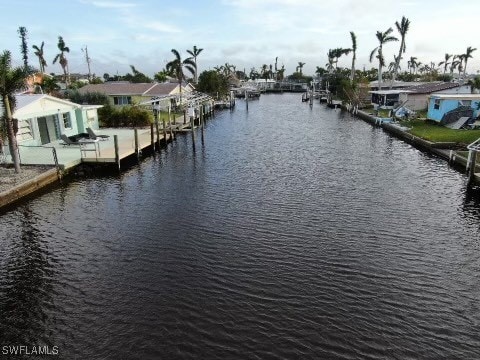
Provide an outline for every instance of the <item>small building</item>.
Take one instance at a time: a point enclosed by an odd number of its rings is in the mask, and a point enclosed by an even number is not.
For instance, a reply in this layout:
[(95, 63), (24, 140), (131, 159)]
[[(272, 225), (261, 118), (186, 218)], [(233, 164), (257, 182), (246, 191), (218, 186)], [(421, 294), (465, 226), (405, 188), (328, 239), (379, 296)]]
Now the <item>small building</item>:
[(447, 117), (454, 112), (456, 117), (465, 116), (472, 118), (476, 118), (479, 116), (480, 108), (480, 94), (436, 94), (429, 96), (427, 118), (435, 121), (444, 123)]
[[(79, 94), (94, 93), (106, 94), (111, 105), (119, 107), (127, 105), (139, 104), (154, 97), (163, 98), (169, 97), (170, 98), (178, 101), (172, 101), (178, 103), (180, 96), (180, 87), (178, 83), (132, 83), (125, 81), (113, 81), (100, 84), (90, 84), (83, 87), (78, 90)], [(192, 84), (182, 83), (182, 94), (191, 93), (194, 89)]]
[(369, 91), (371, 94), (371, 102), (375, 109), (379, 108), (382, 109), (392, 109), (399, 104), (399, 96), (401, 92), (405, 92), (406, 90), (393, 89), (391, 90), (379, 90)]
[(431, 82), (412, 86), (400, 91), (398, 101), (410, 110), (416, 111), (428, 109), (428, 96), (435, 94), (470, 94), (471, 90), (469, 85), (462, 85), (458, 83), (446, 82)]
[[(32, 146), (40, 146), (58, 140), (62, 134), (69, 136), (85, 133), (87, 127), (94, 129), (98, 129), (98, 118), (97, 109), (101, 107), (97, 105), (80, 105), (66, 100), (43, 94), (32, 94), (30, 95), (16, 95), (16, 108), (12, 115), (14, 119), (18, 120), (18, 124), (17, 141), (19, 145)], [(4, 109), (0, 109), (1, 115)]]

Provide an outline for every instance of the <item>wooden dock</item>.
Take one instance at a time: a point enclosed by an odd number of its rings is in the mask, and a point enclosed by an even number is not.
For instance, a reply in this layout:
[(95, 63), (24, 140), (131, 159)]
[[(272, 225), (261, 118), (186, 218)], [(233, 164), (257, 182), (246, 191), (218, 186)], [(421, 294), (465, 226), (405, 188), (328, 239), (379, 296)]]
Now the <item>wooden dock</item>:
[(136, 128), (106, 128), (96, 131), (97, 135), (107, 135), (107, 139), (98, 139), (94, 141), (85, 140), (85, 144), (64, 146), (61, 140), (42, 146), (30, 147), (20, 147), (21, 165), (46, 165), (57, 166), (63, 172), (67, 172), (80, 164), (101, 165), (116, 165), (120, 168), (121, 163), (126, 159), (138, 157), (143, 153), (153, 152), (175, 139), (177, 133), (191, 132), (194, 127), (203, 126), (205, 118), (214, 114), (210, 112), (189, 121), (183, 116), (176, 118), (175, 122), (167, 123), (159, 122), (148, 127)]

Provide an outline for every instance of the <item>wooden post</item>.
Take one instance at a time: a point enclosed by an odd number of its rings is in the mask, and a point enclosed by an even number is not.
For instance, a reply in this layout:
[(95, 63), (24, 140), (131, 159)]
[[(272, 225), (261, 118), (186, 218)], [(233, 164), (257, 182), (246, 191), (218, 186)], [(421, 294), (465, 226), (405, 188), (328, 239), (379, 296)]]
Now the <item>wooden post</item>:
[(152, 122), (150, 125), (150, 130), (151, 146), (153, 152), (155, 150), (154, 135), (154, 125)]
[(173, 140), (173, 132), (172, 127), (171, 116), (171, 112), (169, 111), (168, 119), (169, 129), (170, 136), (170, 140)]
[(163, 129), (164, 143), (166, 146), (167, 142), (167, 137), (166, 126), (166, 122), (165, 118), (162, 118)]
[(248, 95), (249, 97), (248, 92), (249, 91), (245, 90), (245, 95), (246, 105), (246, 109), (248, 112), (248, 104), (249, 100)]
[(470, 150), (467, 162), (467, 168), (468, 178), (468, 182), (471, 183), (474, 177), (475, 172), (476, 162), (477, 151), (473, 150)]
[(186, 125), (186, 124), (187, 120), (186, 122), (187, 115), (187, 111), (185, 108), (184, 113), (184, 125)]
[(159, 127), (158, 120), (155, 124), (156, 130), (156, 138), (157, 148), (160, 149), (160, 136)]
[(191, 126), (192, 140), (194, 143), (195, 139), (195, 130), (194, 132), (195, 126), (194, 121), (194, 117), (195, 116), (191, 117)]
[(118, 135), (114, 135), (114, 141), (115, 157), (115, 161), (118, 167), (119, 172), (120, 170), (120, 161), (119, 148), (118, 139)]
[(135, 128), (134, 131), (134, 141), (135, 151), (137, 158), (138, 161), (140, 156), (139, 146), (138, 131), (139, 130)]

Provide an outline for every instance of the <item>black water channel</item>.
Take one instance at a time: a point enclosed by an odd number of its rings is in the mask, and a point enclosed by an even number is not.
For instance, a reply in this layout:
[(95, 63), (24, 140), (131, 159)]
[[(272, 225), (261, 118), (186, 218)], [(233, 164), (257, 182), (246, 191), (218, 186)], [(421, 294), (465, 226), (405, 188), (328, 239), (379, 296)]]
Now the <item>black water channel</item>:
[(183, 135), (156, 156), (152, 156), (119, 175), (77, 179), (29, 201), (0, 216), (0, 352), (10, 345), (58, 347), (58, 358), (73, 359), (480, 359), (480, 206), (475, 193), (467, 191), (465, 175), (450, 168), (446, 162), (426, 154), (345, 113), (315, 103), (312, 110), (297, 94), (262, 95), (259, 101), (250, 101), (248, 113), (244, 101), (237, 101), (236, 110), (220, 112), (206, 124), (204, 146), (198, 131), (194, 153), (190, 134)]

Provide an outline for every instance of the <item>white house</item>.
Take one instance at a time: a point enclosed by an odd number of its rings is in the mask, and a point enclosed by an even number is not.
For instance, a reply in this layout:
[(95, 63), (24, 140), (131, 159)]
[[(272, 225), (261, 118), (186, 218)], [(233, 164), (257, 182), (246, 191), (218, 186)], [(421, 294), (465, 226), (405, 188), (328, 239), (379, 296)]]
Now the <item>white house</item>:
[(399, 103), (404, 103), (407, 108), (414, 111), (425, 110), (428, 108), (428, 100), (429, 96), (437, 94), (470, 94), (471, 92), (470, 85), (462, 85), (458, 83), (446, 82), (433, 82), (409, 87), (399, 94)]
[(80, 105), (66, 100), (43, 94), (34, 94), (30, 95), (16, 95), (16, 107), (12, 117), (18, 120), (18, 124), (17, 141), (19, 145), (32, 146), (36, 146), (46, 144), (58, 140), (62, 134), (69, 136), (85, 133), (87, 127), (94, 129), (98, 129), (98, 118), (97, 109), (103, 106), (93, 105)]

